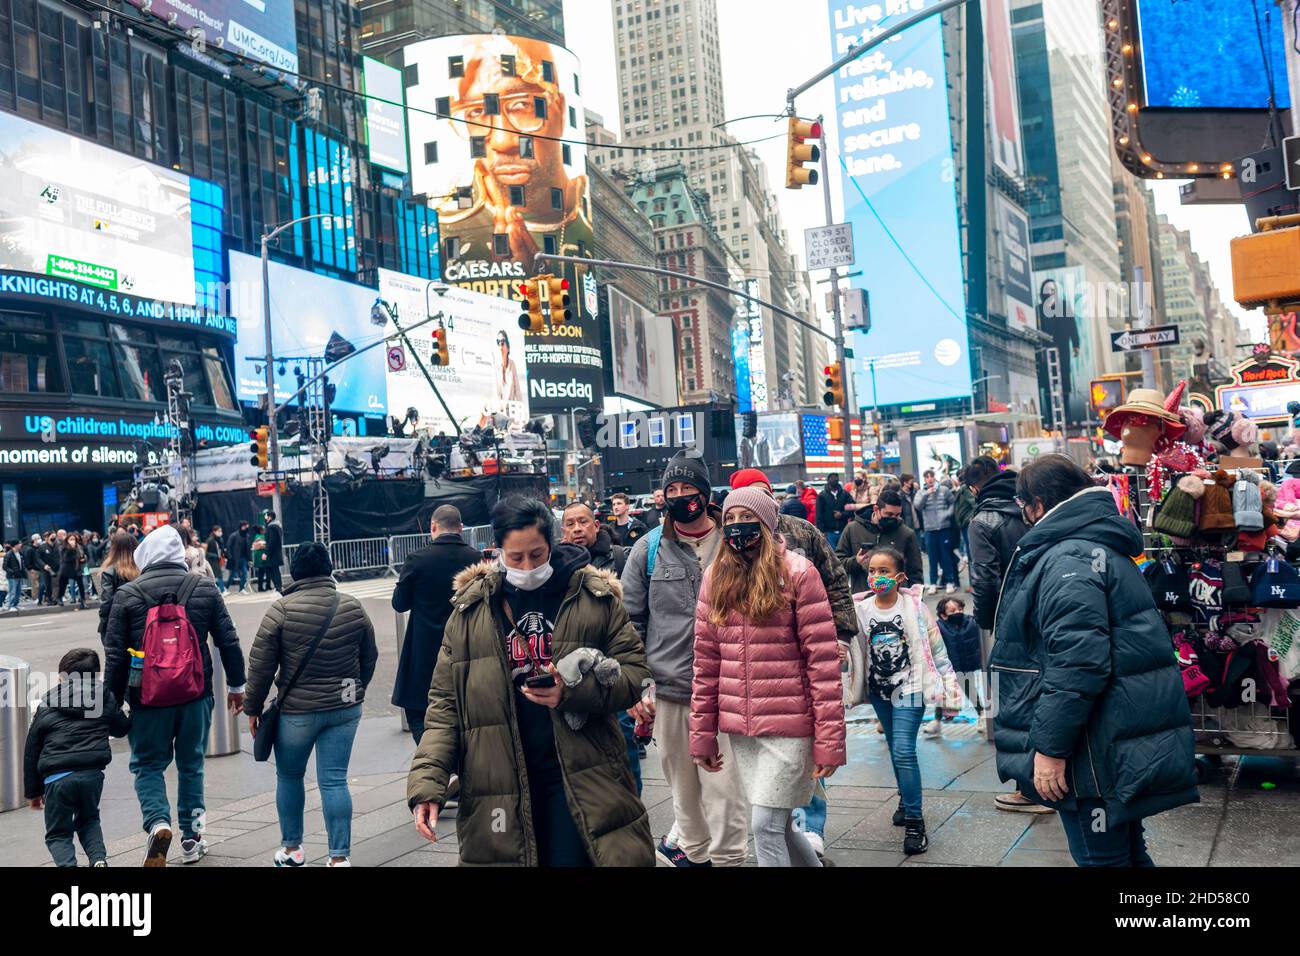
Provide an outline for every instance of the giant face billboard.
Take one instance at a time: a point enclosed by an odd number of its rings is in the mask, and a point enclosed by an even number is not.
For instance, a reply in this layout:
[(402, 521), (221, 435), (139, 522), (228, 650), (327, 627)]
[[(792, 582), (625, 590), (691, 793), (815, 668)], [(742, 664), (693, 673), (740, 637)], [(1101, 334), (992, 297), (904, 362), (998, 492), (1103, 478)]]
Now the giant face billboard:
[[(517, 325), (518, 312), (512, 302), (453, 286), (441, 294), (430, 292), (431, 281), (380, 268), (378, 292), (404, 327), (442, 311), (444, 318), (450, 365), (437, 367), (430, 362), (433, 345), (429, 326), (410, 334), (402, 345), (401, 360), (388, 362), (387, 391), (389, 406), (398, 417), (411, 407), (418, 411), (420, 427), (453, 435), (452, 423), (408, 349), (414, 349), (461, 429), (489, 424), (495, 415), (505, 414), (516, 429), (526, 424), (529, 412), (524, 355), (524, 334)], [(397, 330), (390, 325), (388, 335), (395, 336)]]
[(466, 288), (519, 301), (518, 280), (546, 271), (568, 278), (573, 320), (525, 337), (532, 411), (568, 410), (577, 401), (599, 406), (603, 394), (595, 285), (585, 267), (548, 266), (536, 259), (538, 253), (590, 255), (593, 241), (577, 58), (563, 47), (533, 39), (494, 34), (441, 37), (412, 44), (402, 50), (407, 96), (412, 190), (426, 195), (437, 208), (443, 247), (443, 278)]
[[(357, 350), (383, 337), (383, 330), (371, 324), (371, 310), (377, 298), (376, 290), (273, 262), (269, 266), (273, 355), (319, 357), (342, 348), (345, 342)], [(238, 321), (235, 373), (239, 400), (255, 403), (266, 391), (264, 374), (256, 373), (254, 357), (265, 355), (260, 259), (232, 251), (230, 255), (230, 309)], [(329, 376), (337, 390), (332, 407), (335, 411), (382, 416), (387, 411), (384, 348), (377, 347), (346, 362)], [(283, 376), (276, 367), (276, 401), (283, 404), (298, 387), (290, 361)]]
[[(968, 396), (971, 388), (963, 272), (958, 227), (942, 31), (939, 15), (913, 26), (836, 74), (838, 150), (845, 167), (843, 181), (845, 219), (853, 224), (856, 262), (865, 274), (852, 282), (870, 293), (873, 326), (870, 333), (853, 333), (855, 394), (873, 395), (869, 366), (874, 365), (877, 402), (882, 405)], [(837, 57), (866, 36), (877, 33), (885, 14), (884, 4), (862, 6), (840, 0), (830, 0), (833, 53)]]
[(613, 382), (614, 391), (658, 407), (676, 406), (678, 400), (673, 324), (669, 318), (657, 316), (613, 287), (608, 286)]
[(8, 114), (0, 113), (0, 268), (72, 280), (107, 291), (188, 305), (195, 303), (193, 243), (189, 178), (182, 174)]
[(297, 38), (294, 0), (127, 0), (134, 6), (166, 21), (179, 30), (195, 31), (204, 45), (254, 59), (289, 73), (298, 71)]

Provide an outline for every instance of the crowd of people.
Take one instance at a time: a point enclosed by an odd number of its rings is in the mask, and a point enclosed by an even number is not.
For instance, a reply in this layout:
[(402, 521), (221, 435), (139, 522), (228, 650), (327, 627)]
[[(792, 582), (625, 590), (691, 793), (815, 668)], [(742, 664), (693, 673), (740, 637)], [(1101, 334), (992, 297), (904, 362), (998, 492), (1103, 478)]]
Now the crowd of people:
[[(996, 799), (1005, 811), (1059, 812), (1073, 858), (1081, 865), (1149, 865), (1142, 820), (1197, 798), (1190, 721), (1165, 627), (1132, 561), (1142, 542), (1087, 473), (1062, 456), (1044, 456), (1017, 473), (983, 457), (969, 464), (955, 484), (930, 473), (874, 485), (864, 476), (814, 492), (798, 483), (777, 494), (763, 471), (742, 468), (717, 490), (704, 459), (686, 452), (669, 461), (651, 509), (633, 519), (623, 498), (606, 524), (582, 501), (555, 513), (541, 500), (506, 497), (491, 512), (495, 547), (489, 555), (466, 544), (457, 508), (442, 505), (431, 515), (431, 544), (408, 557), (391, 602), (409, 617), (391, 700), (406, 713), (415, 745), (406, 791), (417, 833), (436, 842), (441, 815), (454, 804), (460, 860), (479, 865), (712, 867), (744, 864), (750, 837), (759, 866), (824, 866), (827, 781), (847, 761), (846, 708), (869, 702), (887, 747), (899, 795), (893, 818), (908, 856), (929, 849), (917, 741), (971, 705), (994, 743), (999, 775), (1017, 789)], [(145, 866), (162, 866), (177, 831), (184, 864), (204, 857), (203, 754), (214, 709), (212, 673), (219, 662), (229, 689), (223, 705), (246, 715), (259, 759), (275, 754), (281, 843), (275, 866), (303, 866), (304, 769), (314, 752), (328, 839), (328, 866), (349, 866), (351, 813), (346, 771), (377, 656), (373, 626), (360, 602), (335, 587), (327, 549), (310, 543), (296, 549), (289, 584), (267, 611), (246, 662), (220, 590), (238, 579), (244, 546), (169, 526), (152, 531), (137, 547), (125, 531), (113, 536), (101, 575), (103, 667), (94, 648), (71, 650), (28, 738), (26, 782), (33, 807), (44, 805), (50, 854), (61, 864), (75, 864), (74, 833), (94, 866), (105, 862), (97, 805), (112, 735), (126, 734), (147, 843)], [(664, 834), (654, 834), (641, 795), (640, 760), (654, 740), (675, 818)], [(958, 549), (969, 556), (972, 614), (958, 591)], [(162, 774), (175, 761), (179, 783), (174, 821)], [(157, 630), (174, 623), (194, 640), (159, 644)], [(922, 536), (930, 567), (929, 587), (923, 586)]]

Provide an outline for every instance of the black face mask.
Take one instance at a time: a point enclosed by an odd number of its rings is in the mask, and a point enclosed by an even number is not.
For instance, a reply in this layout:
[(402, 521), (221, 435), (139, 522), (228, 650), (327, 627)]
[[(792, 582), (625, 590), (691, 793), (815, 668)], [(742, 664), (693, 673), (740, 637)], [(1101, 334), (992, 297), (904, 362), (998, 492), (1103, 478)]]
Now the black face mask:
[(697, 493), (668, 499), (666, 505), (669, 515), (675, 522), (688, 523), (695, 521), (706, 512), (706, 502), (703, 494)]
[(897, 517), (882, 517), (877, 519), (877, 525), (882, 531), (889, 532), (897, 529), (901, 523), (901, 519)]
[(761, 539), (761, 524), (757, 522), (736, 522), (725, 526), (724, 530), (728, 544), (737, 551), (745, 551), (755, 546)]
[(963, 626), (966, 616), (964, 612), (954, 612), (947, 615), (946, 620), (953, 626), (959, 628)]

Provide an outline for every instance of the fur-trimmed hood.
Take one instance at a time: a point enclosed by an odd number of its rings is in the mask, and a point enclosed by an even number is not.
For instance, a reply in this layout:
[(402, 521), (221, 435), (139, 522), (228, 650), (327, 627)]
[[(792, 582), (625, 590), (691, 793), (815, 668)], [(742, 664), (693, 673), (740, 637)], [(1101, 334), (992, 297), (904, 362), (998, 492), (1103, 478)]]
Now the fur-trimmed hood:
[[(599, 598), (611, 595), (621, 601), (623, 597), (621, 581), (612, 571), (593, 568), (589, 563), (590, 556), (587, 550), (574, 545), (560, 544), (553, 549), (552, 560), (558, 574), (569, 573), (569, 594), (583, 586), (594, 596)], [(502, 564), (495, 560), (488, 560), (466, 567), (453, 578), (453, 604), (465, 606), (496, 592), (504, 578)]]

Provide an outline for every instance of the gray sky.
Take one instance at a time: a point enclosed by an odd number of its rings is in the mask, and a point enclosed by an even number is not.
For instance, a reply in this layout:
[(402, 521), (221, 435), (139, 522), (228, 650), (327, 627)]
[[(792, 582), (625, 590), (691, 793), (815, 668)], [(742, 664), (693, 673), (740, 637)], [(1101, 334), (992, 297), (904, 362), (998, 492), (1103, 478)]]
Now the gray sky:
[[(814, 0), (717, 0), (724, 85), (724, 108), (728, 118), (783, 110), (786, 90), (817, 72), (831, 61), (830, 21), (826, 2)], [(1175, 181), (1150, 182), (1155, 192), (1158, 211), (1167, 214), (1174, 224), (1191, 232), (1193, 248), (1209, 263), (1222, 298), (1262, 341), (1266, 325), (1262, 312), (1242, 310), (1232, 302), (1229, 239), (1250, 231), (1243, 206), (1181, 206)], [(619, 130), (619, 105), (611, 0), (564, 0), (567, 45), (582, 61), (584, 106), (602, 115), (610, 129)], [(803, 253), (803, 229), (825, 223), (822, 189), (786, 190), (778, 179), (784, 175), (784, 137), (754, 146), (766, 165), (793, 251)], [(833, 113), (833, 78), (828, 78), (797, 102), (801, 116)], [(754, 119), (729, 127), (740, 140), (755, 139), (783, 131), (773, 120)], [(831, 163), (832, 200), (837, 218), (842, 209), (838, 169)]]

